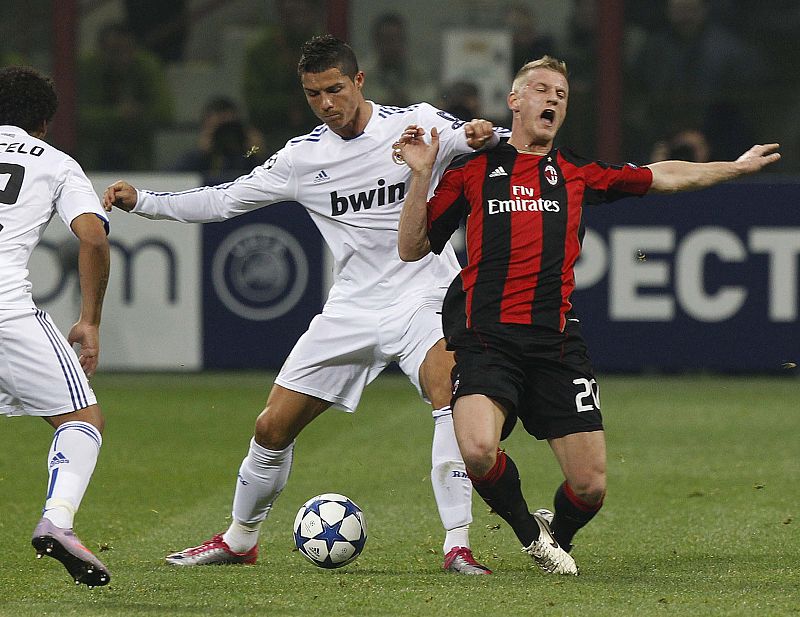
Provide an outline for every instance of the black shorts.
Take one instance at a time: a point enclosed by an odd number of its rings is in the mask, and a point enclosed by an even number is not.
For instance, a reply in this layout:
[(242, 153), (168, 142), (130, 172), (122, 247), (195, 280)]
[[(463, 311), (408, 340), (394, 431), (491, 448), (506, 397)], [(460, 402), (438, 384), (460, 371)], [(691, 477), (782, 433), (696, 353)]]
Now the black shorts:
[(495, 400), (509, 413), (500, 439), (507, 438), (519, 417), (527, 432), (539, 439), (559, 438), (569, 434), (603, 429), (598, 387), (577, 320), (569, 320), (563, 333), (540, 327), (514, 324), (497, 324), (487, 327), (451, 328), (447, 346), (455, 352), (456, 365), (453, 371), (453, 406), (459, 397), (471, 394), (482, 394)]

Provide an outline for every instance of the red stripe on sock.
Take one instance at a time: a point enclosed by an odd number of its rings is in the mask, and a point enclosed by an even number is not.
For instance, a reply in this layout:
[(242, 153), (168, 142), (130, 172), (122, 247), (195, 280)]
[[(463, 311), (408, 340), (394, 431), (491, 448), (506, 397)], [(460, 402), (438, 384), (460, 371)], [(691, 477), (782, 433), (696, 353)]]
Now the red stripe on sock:
[(603, 500), (596, 504), (590, 504), (584, 501), (574, 493), (570, 486), (567, 482), (564, 482), (564, 492), (569, 501), (577, 508), (585, 512), (596, 512), (603, 506)]
[(497, 454), (496, 461), (494, 465), (484, 477), (474, 477), (468, 473), (468, 475), (473, 484), (476, 484), (482, 486), (494, 486), (505, 471), (507, 459), (504, 451), (498, 449)]

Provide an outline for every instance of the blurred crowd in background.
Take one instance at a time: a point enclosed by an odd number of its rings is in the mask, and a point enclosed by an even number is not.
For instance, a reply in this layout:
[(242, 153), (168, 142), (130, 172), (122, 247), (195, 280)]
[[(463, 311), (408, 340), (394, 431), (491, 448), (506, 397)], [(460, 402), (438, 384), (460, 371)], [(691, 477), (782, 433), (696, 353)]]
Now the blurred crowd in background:
[[(305, 103), (295, 70), (302, 41), (327, 30), (326, 0), (82, 0), (77, 62), (77, 140), (74, 155), (88, 171), (115, 170), (191, 171), (203, 172), (210, 181), (225, 181), (251, 169), (292, 138), (320, 124)], [(633, 0), (625, 3), (622, 61), (623, 86), (620, 110), (624, 160), (641, 163), (672, 158), (700, 161), (735, 158), (754, 143), (780, 141), (784, 157), (771, 173), (800, 173), (800, 81), (795, 70), (800, 58), (800, 2), (793, 0)], [(455, 80), (443, 79), (436, 35), (448, 28), (484, 28), (507, 33), (511, 46), (509, 76), (527, 61), (549, 53), (566, 61), (570, 74), (569, 115), (558, 143), (591, 157), (597, 153), (597, 94), (599, 16), (604, 0), (444, 0), (434, 5), (418, 0), (402, 5), (385, 0), (349, 1), (348, 37), (366, 74), (365, 96), (382, 104), (402, 106), (425, 100), (463, 119), (484, 117), (509, 126), (510, 115), (488, 112), (478, 82), (467, 75)], [(11, 18), (0, 23), (0, 60), (4, 64), (29, 64), (50, 73), (53, 65), (52, 0), (11, 0)]]

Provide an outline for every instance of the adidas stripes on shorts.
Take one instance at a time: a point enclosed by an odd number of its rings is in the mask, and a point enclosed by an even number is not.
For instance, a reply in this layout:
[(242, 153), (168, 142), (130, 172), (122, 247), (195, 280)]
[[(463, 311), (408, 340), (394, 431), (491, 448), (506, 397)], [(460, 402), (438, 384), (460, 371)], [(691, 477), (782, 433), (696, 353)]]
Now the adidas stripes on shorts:
[(76, 411), (97, 403), (96, 398), (74, 351), (48, 315), (42, 310), (35, 308), (18, 309), (0, 309), (0, 414), (11, 415), (52, 416)]

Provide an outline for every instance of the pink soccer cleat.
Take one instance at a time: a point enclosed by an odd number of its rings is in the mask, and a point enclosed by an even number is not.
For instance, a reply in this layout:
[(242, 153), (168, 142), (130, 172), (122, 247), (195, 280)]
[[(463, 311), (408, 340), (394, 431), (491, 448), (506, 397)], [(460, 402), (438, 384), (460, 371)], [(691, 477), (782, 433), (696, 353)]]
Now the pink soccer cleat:
[(258, 554), (258, 544), (245, 553), (237, 553), (231, 550), (219, 533), (200, 545), (183, 550), (169, 555), (165, 558), (168, 564), (182, 566), (217, 565), (232, 564), (255, 564)]
[(111, 578), (108, 569), (90, 550), (85, 547), (71, 529), (59, 528), (46, 518), (42, 518), (35, 528), (32, 539), (32, 544), (37, 553), (37, 558), (47, 555), (56, 559), (62, 563), (77, 584), (85, 584), (89, 587), (102, 586), (108, 584)]
[(492, 573), (490, 569), (480, 564), (475, 560), (471, 550), (465, 547), (454, 547), (449, 551), (445, 557), (443, 568), (445, 571), (468, 575), (484, 575)]

